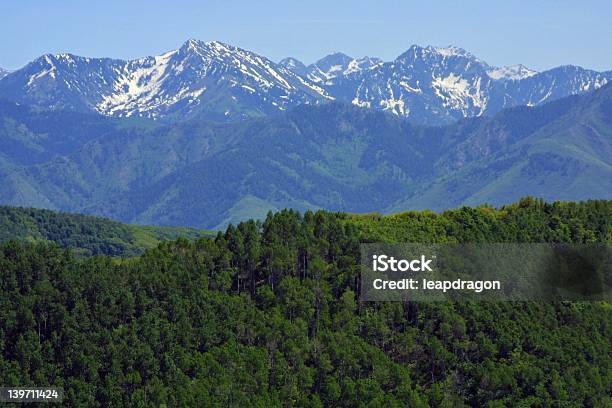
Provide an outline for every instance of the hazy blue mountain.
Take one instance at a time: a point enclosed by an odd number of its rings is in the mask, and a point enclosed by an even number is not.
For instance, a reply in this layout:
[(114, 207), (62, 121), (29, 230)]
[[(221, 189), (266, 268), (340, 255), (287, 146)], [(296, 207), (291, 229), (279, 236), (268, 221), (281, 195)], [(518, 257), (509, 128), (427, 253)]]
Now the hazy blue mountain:
[(57, 156), (65, 156), (75, 152), (83, 145), (106, 134), (117, 132), (117, 122), (101, 116), (71, 111), (56, 111), (42, 110), (25, 105), (20, 105), (4, 100), (0, 100), (0, 165), (32, 165), (46, 162)]
[[(420, 127), (388, 113), (339, 103), (311, 106), (303, 105), (279, 115), (228, 123), (189, 122), (155, 127), (92, 115), (75, 118), (75, 113), (63, 111), (48, 112), (20, 107), (0, 107), (0, 123), (9, 124), (0, 129), (3, 148), (23, 153), (7, 155), (0, 163), (0, 202), (12, 205), (31, 206), (91, 213), (134, 223), (214, 227), (244, 218), (264, 216), (268, 210), (286, 207), (301, 209), (316, 208), (361, 212), (424, 208), (443, 209), (465, 204), (510, 202), (529, 194), (552, 200), (567, 199), (610, 198), (612, 193), (612, 84), (585, 95), (569, 97), (538, 107), (518, 107), (501, 111), (492, 117), (471, 118), (445, 127)], [(65, 129), (60, 126), (41, 127), (49, 114), (55, 117), (55, 123), (73, 123), (75, 128)], [(62, 150), (56, 150), (51, 140), (61, 140)], [(80, 133), (77, 124), (88, 123)]]
[(504, 110), (489, 120), (470, 121), (447, 128), (462, 135), (462, 140), (444, 153), (437, 159), (435, 172), (430, 183), (426, 183), (415, 193), (391, 206), (388, 210), (410, 208), (442, 210), (454, 206), (476, 204), (486, 202), (497, 205), (527, 194), (551, 200), (563, 200), (573, 197), (587, 198), (612, 197), (612, 83), (599, 90), (584, 95), (567, 97), (536, 108), (520, 107)]
[(535, 106), (567, 96), (597, 89), (612, 79), (612, 72), (597, 72), (573, 66), (563, 66), (539, 73), (521, 65), (496, 68), (459, 47), (423, 47), (415, 45), (392, 61), (384, 62), (377, 58), (365, 57), (356, 59), (341, 53), (331, 54), (308, 66), (293, 58), (286, 58), (277, 64), (255, 53), (222, 43), (189, 40), (178, 49), (156, 56), (127, 61), (105, 58), (86, 58), (69, 54), (45, 55), (0, 79), (0, 98), (47, 109), (57, 109), (93, 112), (115, 117), (142, 117), (174, 122), (187, 119), (204, 119), (225, 122), (251, 117), (265, 116), (289, 110), (297, 106), (334, 100), (385, 111), (409, 119), (415, 123), (432, 125), (449, 124), (464, 118), (495, 114), (505, 108), (522, 105)]
[(9, 71), (6, 70), (2, 68), (0, 68), (0, 79), (1, 79), (5, 76), (9, 74)]

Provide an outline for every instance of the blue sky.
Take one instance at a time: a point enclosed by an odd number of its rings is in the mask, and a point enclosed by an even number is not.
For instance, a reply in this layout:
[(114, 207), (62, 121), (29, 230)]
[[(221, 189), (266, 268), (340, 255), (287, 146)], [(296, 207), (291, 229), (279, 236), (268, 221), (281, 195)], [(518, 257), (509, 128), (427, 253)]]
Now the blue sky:
[(130, 58), (156, 54), (179, 47), (187, 39), (218, 40), (252, 50), (275, 60), (290, 55), (309, 63), (333, 51), (341, 51), (353, 56), (378, 56), (386, 60), (393, 59), (413, 44), (446, 46), (452, 44), (466, 49), (492, 65), (510, 65), (518, 63), (540, 70), (563, 64), (573, 64), (599, 70), (612, 70), (612, 0), (532, 0), (528, 1), (508, 0), (401, 1), (381, 0), (235, 1), (229, 0), (216, 2), (184, 0), (159, 1), (109, 0), (99, 1), (51, 0), (20, 0), (0, 2), (0, 67), (15, 69), (44, 53), (70, 52), (78, 55)]

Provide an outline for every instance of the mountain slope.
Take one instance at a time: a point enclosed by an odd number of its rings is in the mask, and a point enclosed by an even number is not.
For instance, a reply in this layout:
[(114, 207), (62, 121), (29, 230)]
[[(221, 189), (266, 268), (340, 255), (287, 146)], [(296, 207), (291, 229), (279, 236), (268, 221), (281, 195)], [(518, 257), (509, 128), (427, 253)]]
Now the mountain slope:
[(389, 209), (416, 208), (444, 209), (453, 206), (477, 204), (484, 202), (499, 204), (520, 196), (533, 195), (546, 199), (563, 200), (573, 197), (610, 197), (612, 192), (612, 86), (608, 85), (599, 91), (585, 95), (566, 98), (535, 109), (522, 107), (504, 111), (469, 133), (467, 137), (451, 151), (442, 156), (437, 163), (438, 171), (434, 182), (425, 186), (411, 197), (396, 204)]
[[(321, 208), (354, 212), (397, 211), (412, 208), (442, 209), (467, 204), (511, 202), (526, 194), (551, 199), (609, 198), (612, 190), (612, 128), (610, 124), (612, 84), (586, 95), (570, 97), (534, 108), (521, 107), (505, 110), (491, 118), (474, 118), (444, 127), (415, 126), (390, 114), (339, 103), (300, 107), (279, 115), (225, 124), (194, 122), (163, 126), (144, 127), (94, 115), (82, 117), (101, 122), (99, 130), (82, 130), (93, 138), (80, 140), (78, 128), (67, 132), (79, 141), (71, 148), (39, 154), (42, 159), (6, 164), (0, 174), (0, 201), (10, 205), (33, 206), (98, 214), (131, 223), (217, 227), (249, 217), (263, 217), (267, 211), (287, 207), (300, 209)], [(61, 126), (36, 129), (43, 115), (54, 115), (58, 124), (69, 120), (75, 123), (70, 112), (42, 112), (17, 108), (0, 111), (1, 120), (12, 124), (0, 137), (7, 149), (18, 150), (23, 143), (16, 134), (47, 141), (35, 146), (43, 150), (53, 140), (64, 140)]]
[(0, 206), (0, 243), (9, 240), (31, 241), (51, 241), (65, 248), (71, 248), (84, 255), (134, 256), (142, 253), (146, 249), (155, 247), (158, 243), (183, 237), (191, 239), (195, 239), (206, 236), (212, 236), (213, 232), (186, 228), (154, 227), (122, 224), (113, 220), (78, 214), (59, 213), (40, 209)]
[(361, 106), (379, 109), (410, 118), (417, 123), (434, 125), (454, 122), (463, 118), (494, 114), (506, 108), (521, 105), (535, 106), (567, 96), (599, 88), (612, 79), (612, 72), (601, 73), (571, 66), (561, 67), (539, 73), (520, 67), (495, 68), (464, 50), (456, 47), (441, 48), (413, 46), (393, 61), (379, 64), (367, 70), (360, 70), (330, 79), (325, 84), (327, 91), (337, 99)]
[[(0, 163), (16, 165), (27, 165), (43, 163), (58, 155), (69, 155), (88, 142), (109, 133), (118, 131), (119, 123), (100, 116), (69, 111), (57, 111), (41, 110), (0, 99)], [(22, 125), (27, 122), (27, 126)]]
[(203, 42), (189, 39), (180, 49), (157, 56), (128, 61), (116, 60), (105, 58), (86, 58), (69, 54), (45, 55), (6, 77), (0, 82), (0, 96), (17, 102), (53, 109), (69, 109), (84, 112), (97, 112), (105, 115), (121, 117), (175, 118), (184, 119), (191, 116), (220, 120), (235, 119), (246, 116), (268, 114), (300, 104), (315, 103), (329, 98), (321, 88), (266, 58), (245, 50), (218, 42)]
[(341, 53), (331, 54), (308, 66), (293, 58), (286, 58), (277, 64), (255, 53), (216, 41), (207, 42), (188, 40), (179, 49), (155, 56), (126, 61), (107, 58), (88, 58), (69, 54), (45, 55), (0, 79), (0, 98), (47, 109), (93, 112), (114, 117), (141, 117), (173, 122), (189, 119), (204, 119), (225, 122), (246, 118), (272, 115), (298, 106), (336, 100), (393, 113), (419, 124), (437, 125), (453, 123), (460, 119), (494, 114), (506, 108), (522, 105), (535, 106), (567, 96), (595, 90), (612, 79), (612, 72), (597, 72), (573, 66), (564, 66), (538, 73), (524, 66), (494, 67), (459, 47), (413, 46), (394, 60), (385, 62), (377, 58), (353, 58)]
[[(412, 212), (384, 217), (377, 215), (354, 217), (324, 211), (302, 214), (287, 210), (269, 216), (261, 225), (251, 220), (218, 234), (218, 239), (182, 240), (165, 244), (125, 263), (104, 257), (82, 258), (50, 245), (19, 243), (0, 244), (0, 326), (2, 333), (0, 383), (15, 387), (25, 378), (64, 387), (64, 406), (110, 407), (146, 405), (156, 406), (305, 407), (610, 407), (612, 381), (610, 343), (612, 336), (612, 305), (608, 301), (454, 302), (359, 302), (361, 265), (358, 242), (495, 243), (503, 242), (612, 243), (611, 201), (550, 204), (527, 198), (505, 208), (462, 208), (443, 213)], [(611, 270), (602, 267), (597, 280), (605, 280)]]
[[(282, 116), (249, 123), (241, 127), (232, 126), (230, 132), (235, 134), (235, 141), (205, 159), (190, 164), (150, 185), (124, 193), (114, 199), (114, 205), (110, 208), (101, 203), (86, 210), (121, 219), (133, 219), (140, 223), (146, 220), (157, 220), (163, 225), (180, 219), (179, 225), (215, 225), (238, 221), (236, 210), (255, 203), (258, 211), (241, 215), (263, 216), (270, 209), (289, 207), (300, 209), (313, 208), (328, 208), (336, 210), (367, 211), (383, 207), (413, 190), (413, 179), (429, 167), (424, 160), (405, 161), (401, 154), (417, 149), (412, 146), (423, 141), (417, 133), (413, 140), (404, 137), (412, 132), (410, 125), (381, 113), (363, 111), (357, 108), (335, 104), (312, 108), (303, 107)], [(383, 155), (379, 163), (367, 159), (378, 154)]]
[[(238, 219), (233, 212), (235, 205), (246, 198), (258, 198), (259, 217), (268, 209), (287, 207), (302, 209), (317, 208), (361, 212), (384, 209), (398, 211), (410, 208), (428, 208), (439, 210), (466, 204), (499, 203), (513, 201), (524, 195), (535, 195), (549, 200), (566, 199), (610, 198), (612, 190), (612, 132), (610, 111), (612, 87), (608, 86), (599, 92), (558, 101), (538, 108), (517, 108), (503, 112), (490, 119), (475, 120), (446, 128), (419, 128), (383, 115), (351, 109), (337, 105), (312, 109), (301, 109), (264, 124), (253, 133), (248, 127), (238, 139), (243, 141), (222, 152), (170, 175), (152, 186), (128, 193), (116, 203), (125, 209), (108, 215), (120, 218), (136, 210), (138, 223), (161, 219), (164, 224), (206, 225), (207, 220), (221, 220), (221, 225)], [(105, 211), (97, 206), (94, 211)], [(182, 203), (191, 203), (187, 209)]]
[(345, 54), (337, 52), (329, 55), (321, 59), (305, 68), (305, 74), (308, 79), (323, 86), (332, 84), (333, 78), (359, 73), (370, 69), (383, 62), (378, 58), (365, 57), (357, 59), (350, 57)]

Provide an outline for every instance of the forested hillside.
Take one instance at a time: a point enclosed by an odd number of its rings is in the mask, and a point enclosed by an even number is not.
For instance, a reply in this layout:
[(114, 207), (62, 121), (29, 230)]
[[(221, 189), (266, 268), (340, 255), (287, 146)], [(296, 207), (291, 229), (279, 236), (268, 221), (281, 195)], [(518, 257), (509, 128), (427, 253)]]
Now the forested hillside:
[(109, 219), (79, 214), (61, 213), (40, 209), (0, 206), (0, 242), (11, 240), (34, 241), (52, 241), (61, 247), (73, 249), (76, 253), (84, 255), (134, 256), (142, 253), (145, 249), (154, 247), (162, 241), (172, 240), (182, 237), (193, 239), (214, 234), (208, 231), (186, 228), (160, 227), (123, 224)]
[(442, 213), (412, 212), (391, 216), (282, 211), (268, 216), (264, 222), (246, 221), (211, 238), (163, 243), (142, 256), (118, 263), (107, 257), (79, 257), (52, 244), (10, 242), (0, 245), (0, 368), (0, 385), (55, 385), (64, 387), (68, 406), (240, 406), (453, 407), (472, 406), (495, 407), (604, 407), (612, 405), (612, 309), (608, 303), (554, 303), (534, 302), (469, 303), (359, 302), (359, 243), (368, 241), (471, 242), (611, 242), (612, 201), (548, 204), (532, 198), (501, 208), (463, 208)]
[(440, 214), (430, 211), (412, 211), (389, 215), (382, 215), (377, 213), (349, 215), (345, 222), (358, 228), (362, 242), (372, 241), (377, 242), (515, 242), (523, 243), (534, 242), (568, 242), (581, 243), (612, 242), (612, 200), (591, 200), (584, 202), (561, 202), (549, 203), (533, 197), (525, 197), (515, 203), (496, 208), (490, 206), (468, 207), (446, 211)]
[(228, 223), (253, 218), (264, 218), (267, 212), (285, 208), (358, 212), (398, 212), (407, 209), (430, 209), (438, 211), (461, 206), (488, 203), (499, 205), (518, 200), (521, 196), (534, 195), (550, 200), (581, 200), (591, 198), (612, 199), (612, 83), (591, 93), (565, 98), (537, 107), (515, 107), (491, 117), (479, 117), (443, 127), (418, 127), (387, 113), (336, 103), (314, 106), (305, 105), (274, 116), (231, 123), (184, 122), (161, 126), (63, 111), (48, 112), (0, 102), (0, 202), (7, 205), (36, 207), (100, 215), (129, 223), (224, 229)]

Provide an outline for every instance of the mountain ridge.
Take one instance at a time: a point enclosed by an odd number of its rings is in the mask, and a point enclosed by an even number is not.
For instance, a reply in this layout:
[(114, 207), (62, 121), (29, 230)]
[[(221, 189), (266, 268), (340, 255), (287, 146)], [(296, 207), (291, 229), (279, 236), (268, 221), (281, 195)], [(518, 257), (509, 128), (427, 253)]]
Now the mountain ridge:
[(0, 243), (7, 241), (44, 242), (53, 242), (64, 248), (70, 248), (80, 255), (103, 255), (126, 257), (141, 255), (147, 249), (155, 248), (161, 242), (174, 240), (180, 237), (191, 239), (197, 239), (203, 237), (212, 237), (215, 232), (183, 228), (162, 227), (122, 224), (113, 220), (87, 215), (68, 213), (59, 213), (43, 209), (10, 207), (0, 205)]
[[(160, 117), (177, 117), (182, 120), (203, 111), (201, 118), (221, 120), (233, 115), (238, 117), (269, 113), (285, 109), (298, 103), (313, 103), (328, 97), (322, 89), (267, 59), (249, 51), (215, 41), (206, 42), (190, 39), (178, 49), (155, 56), (124, 61), (116, 59), (78, 57), (71, 54), (44, 55), (4, 78), (0, 84), (0, 96), (15, 101), (45, 108), (96, 112), (104, 115), (121, 117), (138, 116), (153, 118)], [(205, 100), (198, 97), (204, 93), (208, 96)]]
[(330, 54), (307, 66), (295, 59), (288, 58), (276, 63), (256, 53), (216, 41), (206, 42), (190, 39), (179, 48), (160, 55), (129, 60), (80, 57), (70, 54), (44, 55), (0, 79), (0, 98), (48, 109), (66, 109), (118, 117), (144, 117), (170, 122), (193, 118), (224, 122), (279, 113), (303, 104), (315, 104), (336, 100), (390, 112), (410, 119), (415, 123), (432, 125), (449, 124), (463, 118), (494, 114), (505, 108), (520, 105), (534, 106), (560, 98), (597, 89), (612, 80), (612, 71), (598, 72), (574, 66), (563, 66), (540, 72), (518, 65), (507, 67), (494, 67), (465, 50), (455, 46), (441, 47), (413, 45), (391, 62), (375, 58), (353, 58), (341, 53)]
[(517, 107), (505, 110), (491, 117), (470, 118), (445, 127), (422, 127), (383, 111), (361, 108), (340, 102), (317, 105), (302, 105), (281, 114), (224, 124), (197, 121), (152, 127), (127, 126), (120, 120), (91, 115), (90, 140), (71, 139), (75, 145), (70, 151), (54, 153), (41, 162), (28, 162), (32, 151), (47, 149), (47, 138), (65, 138), (59, 130), (50, 127), (45, 143), (34, 124), (44, 122), (40, 115), (75, 115), (70, 112), (27, 111), (19, 116), (6, 108), (0, 122), (14, 125), (0, 129), (0, 138), (15, 149), (22, 145), (24, 160), (18, 156), (0, 157), (0, 201), (12, 205), (33, 206), (98, 214), (130, 223), (192, 226), (215, 228), (253, 216), (260, 218), (270, 210), (289, 207), (300, 210), (322, 208), (349, 212), (396, 211), (428, 207), (437, 210), (469, 204), (509, 202), (526, 195), (539, 196), (548, 200), (567, 199), (609, 198), (612, 176), (612, 131), (611, 116), (612, 84), (593, 92), (569, 97), (536, 107)]

